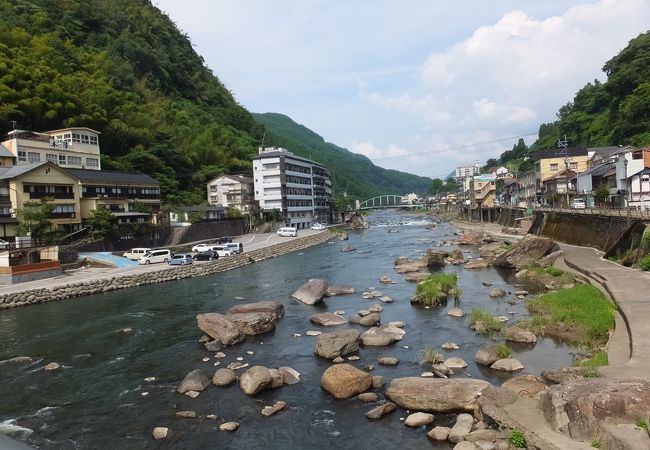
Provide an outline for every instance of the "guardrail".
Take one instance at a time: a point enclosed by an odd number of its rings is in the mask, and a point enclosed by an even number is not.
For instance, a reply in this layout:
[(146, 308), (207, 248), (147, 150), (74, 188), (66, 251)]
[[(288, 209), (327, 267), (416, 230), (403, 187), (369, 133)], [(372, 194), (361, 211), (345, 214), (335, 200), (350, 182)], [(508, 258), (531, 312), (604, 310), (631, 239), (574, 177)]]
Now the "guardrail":
[(570, 208), (559, 206), (551, 207), (545, 206), (543, 207), (531, 208), (535, 211), (562, 212), (575, 214), (596, 215), (633, 218), (638, 219), (650, 220), (650, 210), (642, 210), (634, 208), (596, 208), (592, 207), (578, 208)]

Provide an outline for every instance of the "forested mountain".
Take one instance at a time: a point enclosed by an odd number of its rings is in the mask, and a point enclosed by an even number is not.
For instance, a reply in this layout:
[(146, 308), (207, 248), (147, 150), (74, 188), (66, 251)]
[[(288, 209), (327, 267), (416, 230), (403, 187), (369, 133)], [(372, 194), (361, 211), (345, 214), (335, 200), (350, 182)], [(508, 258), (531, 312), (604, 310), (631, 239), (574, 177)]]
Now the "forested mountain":
[(606, 63), (602, 70), (607, 74), (607, 80), (601, 83), (597, 80), (589, 83), (577, 92), (573, 100), (560, 108), (555, 122), (540, 125), (538, 140), (528, 149), (521, 139), (510, 151), (504, 152), (498, 160), (489, 160), (487, 165), (506, 164), (515, 172), (531, 169), (530, 158), (524, 163), (524, 158), (539, 150), (557, 147), (559, 139), (566, 137), (570, 147), (592, 147), (621, 145), (644, 146), (650, 145), (650, 30), (631, 40), (625, 49)]
[(322, 137), (284, 115), (275, 113), (265, 113), (252, 116), (268, 130), (264, 145), (270, 144), (289, 149), (296, 154), (313, 160), (325, 165), (329, 168), (338, 194), (345, 192), (351, 197), (363, 200), (382, 194), (404, 194), (413, 192), (424, 195), (431, 187), (431, 179), (393, 170), (384, 169), (376, 166), (365, 156), (353, 153), (345, 149), (324, 141)]
[[(101, 131), (102, 168), (145, 172), (161, 181), (164, 199), (168, 203), (195, 204), (205, 200), (205, 182), (218, 174), (251, 171), (253, 158), (261, 141), (265, 129), (233, 97), (194, 50), (188, 37), (180, 32), (172, 21), (148, 0), (0, 0), (0, 136), (11, 129), (10, 121), (15, 120), (19, 129), (42, 131), (70, 126), (84, 126)], [(389, 178), (365, 173), (368, 177), (357, 190), (349, 177), (342, 189), (362, 193), (377, 192), (378, 184)], [(374, 170), (366, 158), (358, 157), (365, 170)], [(306, 148), (312, 144), (291, 140), (292, 144)], [(356, 162), (353, 156), (347, 162)]]

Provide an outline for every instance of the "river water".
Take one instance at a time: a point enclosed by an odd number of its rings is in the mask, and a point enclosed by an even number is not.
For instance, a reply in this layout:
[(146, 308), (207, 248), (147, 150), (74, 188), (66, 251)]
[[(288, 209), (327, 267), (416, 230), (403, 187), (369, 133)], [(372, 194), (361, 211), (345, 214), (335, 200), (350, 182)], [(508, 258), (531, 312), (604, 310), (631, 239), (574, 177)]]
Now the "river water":
[[(404, 340), (386, 348), (362, 348), (356, 366), (375, 365), (372, 375), (383, 375), (387, 381), (400, 376), (417, 376), (427, 369), (417, 366), (418, 351), (452, 340), (462, 348), (446, 355), (464, 358), (470, 365), (455, 376), (485, 379), (497, 385), (512, 376), (478, 366), (472, 358), (477, 349), (491, 340), (470, 330), (465, 319), (454, 319), (445, 314), (455, 303), (432, 309), (413, 307), (408, 300), (416, 288), (392, 270), (396, 256), (418, 256), (439, 240), (453, 240), (454, 228), (444, 223), (431, 230), (424, 229), (425, 218), (382, 211), (371, 216), (371, 229), (352, 233), (348, 242), (335, 241), (217, 275), (8, 310), (0, 311), (0, 361), (25, 354), (39, 359), (29, 367), (0, 363), (0, 431), (42, 449), (250, 449), (399, 448), (432, 449), (423, 429), (408, 429), (398, 420), (404, 413), (399, 410), (378, 421), (368, 421), (363, 414), (375, 406), (354, 399), (336, 400), (320, 388), (320, 377), (330, 363), (313, 355), (315, 338), (304, 335), (306, 330), (334, 331), (350, 327), (364, 331), (360, 325), (321, 328), (308, 322), (311, 313), (342, 309), (351, 314), (378, 302), (361, 299), (361, 291), (374, 287), (397, 300), (383, 305), (382, 322), (401, 320), (406, 323)], [(285, 305), (286, 313), (272, 333), (247, 339), (244, 343), (226, 349), (220, 368), (242, 356), (249, 365), (290, 366), (300, 372), (302, 382), (247, 398), (236, 385), (226, 388), (209, 387), (195, 400), (174, 391), (187, 372), (202, 367), (211, 377), (216, 359), (202, 361), (208, 354), (197, 341), (201, 334), (196, 325), (195, 314), (212, 311), (222, 312), (238, 302), (237, 295), (250, 301), (277, 300)], [(526, 317), (525, 307), (491, 299), (483, 281), (513, 292), (514, 272), (493, 269), (465, 270), (460, 266), (448, 266), (443, 270), (457, 272), (462, 293), (460, 305), (466, 312), (480, 306), (502, 316), (514, 312), (514, 320)], [(571, 365), (571, 348), (544, 337), (534, 347), (512, 347), (527, 372), (538, 374), (543, 369)], [(308, 278), (323, 277), (330, 283), (350, 283), (360, 291), (355, 295), (327, 298), (321, 306), (306, 306), (289, 297)], [(262, 417), (260, 410), (278, 400), (286, 401), (289, 408), (271, 417)], [(170, 439), (156, 443), (150, 434), (155, 426), (168, 426), (173, 433)], [(377, 356), (396, 356), (401, 364), (392, 368), (377, 365)], [(217, 431), (223, 421), (240, 421), (240, 429), (233, 433)], [(180, 410), (196, 410), (201, 419), (178, 419), (173, 415)], [(41, 369), (51, 360), (60, 363), (64, 369), (49, 373)], [(384, 274), (399, 283), (382, 286), (378, 280)], [(357, 251), (340, 252), (343, 245), (352, 245)], [(450, 418), (440, 416), (435, 424), (444, 424)], [(476, 248), (468, 248), (470, 255), (477, 257)], [(155, 377), (157, 381), (145, 382), (145, 377)], [(129, 326), (133, 333), (121, 332)], [(205, 419), (211, 413), (218, 418)]]

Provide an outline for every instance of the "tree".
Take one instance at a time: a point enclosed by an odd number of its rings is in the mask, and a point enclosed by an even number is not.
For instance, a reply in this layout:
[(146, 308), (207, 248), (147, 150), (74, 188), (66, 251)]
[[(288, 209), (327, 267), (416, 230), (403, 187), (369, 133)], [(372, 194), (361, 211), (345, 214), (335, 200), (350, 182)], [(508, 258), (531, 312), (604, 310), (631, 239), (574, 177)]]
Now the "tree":
[(25, 235), (31, 237), (35, 244), (43, 242), (51, 230), (52, 225), (51, 220), (55, 206), (52, 197), (45, 197), (37, 201), (24, 202), (24, 207), (16, 210), (16, 214), (19, 222), (17, 229), (18, 235)]
[(596, 189), (594, 192), (594, 197), (597, 202), (601, 205), (605, 203), (605, 202), (609, 196), (610, 191), (608, 186), (605, 184), (600, 184)]
[(243, 213), (237, 208), (233, 207), (229, 207), (227, 210), (226, 215), (229, 218), (241, 218), (243, 217)]
[(443, 188), (444, 184), (443, 180), (439, 178), (435, 178), (432, 180), (432, 184), (429, 193), (433, 195), (439, 194), (439, 193), (443, 192)]
[(270, 214), (272, 222), (278, 222), (282, 221), (283, 217), (282, 218), (282, 213), (279, 208), (276, 208), (272, 209)]
[(85, 219), (85, 224), (91, 228), (91, 236), (96, 239), (111, 238), (116, 237), (118, 233), (117, 222), (117, 217), (109, 210), (105, 208), (99, 208), (91, 211), (87, 219)]

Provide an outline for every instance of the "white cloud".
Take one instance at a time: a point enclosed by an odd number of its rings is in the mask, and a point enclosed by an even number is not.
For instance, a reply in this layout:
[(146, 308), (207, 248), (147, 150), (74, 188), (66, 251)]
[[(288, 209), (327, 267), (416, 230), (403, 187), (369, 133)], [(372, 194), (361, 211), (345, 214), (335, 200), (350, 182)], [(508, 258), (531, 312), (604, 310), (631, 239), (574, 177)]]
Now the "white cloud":
[(408, 151), (393, 144), (388, 145), (386, 148), (380, 148), (370, 142), (360, 142), (356, 141), (351, 144), (350, 149), (352, 151), (364, 155), (370, 159), (403, 156), (402, 155), (407, 155)]

